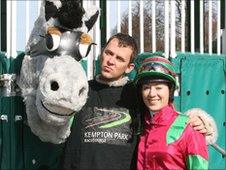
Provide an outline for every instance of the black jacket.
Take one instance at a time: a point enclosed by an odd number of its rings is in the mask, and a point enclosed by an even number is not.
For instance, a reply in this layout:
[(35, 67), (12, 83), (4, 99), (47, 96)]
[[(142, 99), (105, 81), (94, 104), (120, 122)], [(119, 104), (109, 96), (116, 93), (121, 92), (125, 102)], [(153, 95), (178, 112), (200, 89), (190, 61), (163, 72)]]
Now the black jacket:
[(80, 169), (93, 169), (116, 170), (120, 169), (124, 170), (129, 169), (134, 169), (136, 164), (134, 159), (137, 140), (136, 130), (137, 124), (137, 107), (134, 87), (131, 82), (123, 86), (114, 87), (100, 83), (95, 80), (91, 80), (89, 83), (89, 96), (86, 104), (80, 112), (75, 115), (71, 134), (66, 144), (62, 161), (62, 169)]

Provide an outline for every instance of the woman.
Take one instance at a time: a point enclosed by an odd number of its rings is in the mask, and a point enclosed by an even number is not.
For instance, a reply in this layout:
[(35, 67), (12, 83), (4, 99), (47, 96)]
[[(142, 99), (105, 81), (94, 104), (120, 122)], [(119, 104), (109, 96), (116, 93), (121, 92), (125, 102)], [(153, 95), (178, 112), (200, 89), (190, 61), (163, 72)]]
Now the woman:
[(201, 170), (208, 169), (208, 157), (206, 141), (203, 135), (195, 130), (187, 123), (188, 117), (176, 111), (173, 105), (173, 97), (176, 86), (176, 80), (175, 78), (176, 74), (172, 63), (168, 60), (160, 56), (151, 56), (151, 53), (150, 56), (143, 60), (143, 61), (134, 80), (137, 88), (143, 114), (143, 121), (144, 129), (139, 141), (137, 165), (138, 170), (149, 169), (203, 169)]

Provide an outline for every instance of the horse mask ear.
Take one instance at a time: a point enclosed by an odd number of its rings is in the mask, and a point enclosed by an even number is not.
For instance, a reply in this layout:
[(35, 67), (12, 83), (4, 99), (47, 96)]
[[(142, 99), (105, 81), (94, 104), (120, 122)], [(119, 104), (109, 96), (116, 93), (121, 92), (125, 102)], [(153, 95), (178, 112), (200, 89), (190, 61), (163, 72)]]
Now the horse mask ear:
[(85, 21), (85, 24), (89, 32), (90, 30), (93, 26), (97, 20), (99, 15), (99, 11), (95, 11), (97, 12), (95, 14), (91, 16), (89, 20)]
[(50, 18), (54, 17), (52, 18), (56, 18), (56, 17), (58, 10), (59, 6), (58, 8), (54, 2), (46, 1), (45, 4), (45, 18), (47, 22)]

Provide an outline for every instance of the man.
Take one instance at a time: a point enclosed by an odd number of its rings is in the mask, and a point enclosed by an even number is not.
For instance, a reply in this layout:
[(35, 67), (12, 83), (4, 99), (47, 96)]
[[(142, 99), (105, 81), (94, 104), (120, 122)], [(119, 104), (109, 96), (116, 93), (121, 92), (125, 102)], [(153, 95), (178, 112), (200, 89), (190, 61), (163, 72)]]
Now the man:
[[(133, 70), (134, 66), (133, 61), (138, 52), (137, 44), (133, 38), (126, 34), (118, 33), (109, 39), (101, 54), (101, 73), (96, 76), (94, 80), (89, 81), (89, 95), (87, 103), (80, 112), (75, 115), (71, 134), (66, 144), (61, 169), (112, 169), (135, 169), (135, 162), (134, 160), (136, 155), (135, 150), (137, 142), (137, 137), (139, 133), (139, 111), (137, 110), (137, 106), (134, 87), (128, 80), (125, 74)], [(195, 122), (196, 126), (201, 121)]]

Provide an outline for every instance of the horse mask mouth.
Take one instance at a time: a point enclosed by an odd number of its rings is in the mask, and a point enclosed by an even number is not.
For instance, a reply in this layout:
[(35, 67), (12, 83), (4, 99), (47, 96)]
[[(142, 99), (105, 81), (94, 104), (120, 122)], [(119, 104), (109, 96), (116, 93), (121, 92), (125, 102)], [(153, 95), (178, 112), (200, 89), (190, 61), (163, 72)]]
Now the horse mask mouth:
[(63, 116), (67, 116), (69, 117), (71, 116), (76, 112), (68, 108), (62, 107), (62, 106), (60, 107), (56, 105), (44, 102), (40, 100), (41, 106), (48, 112), (53, 115), (63, 117)]

